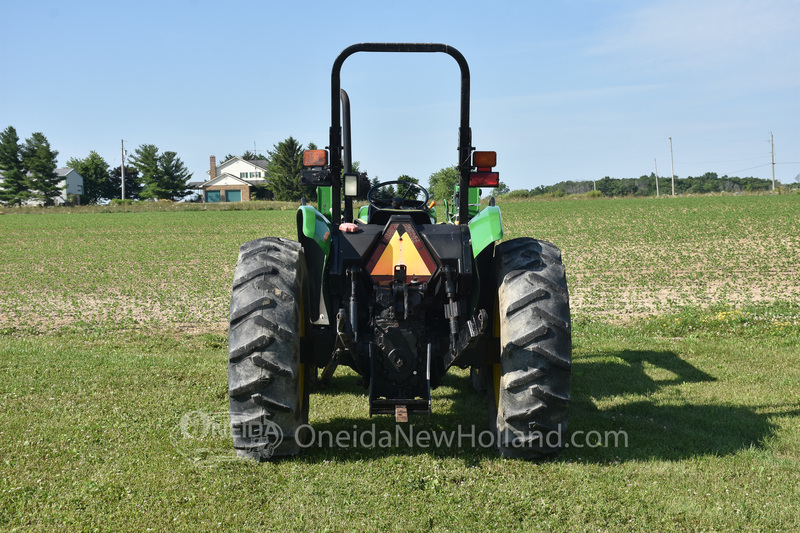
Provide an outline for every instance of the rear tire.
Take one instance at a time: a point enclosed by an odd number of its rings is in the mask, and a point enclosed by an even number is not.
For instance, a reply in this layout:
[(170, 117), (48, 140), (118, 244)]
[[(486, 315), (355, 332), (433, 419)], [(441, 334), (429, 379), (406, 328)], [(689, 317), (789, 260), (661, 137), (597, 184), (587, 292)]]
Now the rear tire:
[(551, 243), (530, 238), (518, 238), (498, 244), (495, 253), (495, 271), (498, 290), (500, 330), (500, 362), (486, 369), (485, 376), (489, 393), (490, 417), (499, 452), (504, 456), (531, 459), (553, 456), (563, 449), (567, 431), (571, 373), (571, 324), (567, 283), (559, 249)]
[(308, 402), (312, 365), (301, 364), (300, 337), (304, 331), (303, 300), (307, 275), (302, 247), (298, 242), (277, 238), (264, 238), (241, 245), (235, 271), (231, 299), (229, 341), (229, 400), (234, 446), (239, 456), (259, 460), (299, 453), (298, 430), (308, 422)]

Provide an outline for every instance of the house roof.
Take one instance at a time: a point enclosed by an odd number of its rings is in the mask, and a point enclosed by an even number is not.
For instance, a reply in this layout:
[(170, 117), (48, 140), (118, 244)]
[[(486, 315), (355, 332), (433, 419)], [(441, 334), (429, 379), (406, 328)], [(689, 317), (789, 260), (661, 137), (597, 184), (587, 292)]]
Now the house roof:
[[(75, 175), (83, 179), (83, 177), (72, 168), (68, 167), (64, 167), (55, 169), (55, 173), (58, 177), (66, 179), (66, 178), (70, 173), (75, 172)], [(4, 180), (3, 172), (0, 170), (0, 181)], [(27, 173), (30, 175), (30, 172)]]
[(226, 180), (231, 180), (236, 183), (243, 185), (252, 185), (246, 181), (239, 178), (231, 174), (225, 173), (218, 176), (215, 179), (202, 183), (201, 188), (206, 188), (211, 186), (218, 185), (222, 182)]
[[(235, 156), (217, 165), (216, 169), (218, 174), (222, 173), (225, 174), (223, 168), (236, 161), (240, 161), (248, 164), (259, 169), (266, 170), (268, 166), (269, 162), (268, 160), (246, 160), (237, 156)], [(205, 172), (210, 175), (210, 170)]]

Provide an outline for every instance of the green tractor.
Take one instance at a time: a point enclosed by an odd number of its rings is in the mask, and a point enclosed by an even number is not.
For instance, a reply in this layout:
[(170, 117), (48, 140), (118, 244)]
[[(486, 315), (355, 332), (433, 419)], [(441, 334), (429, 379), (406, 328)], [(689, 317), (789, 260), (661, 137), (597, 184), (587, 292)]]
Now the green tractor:
[[(466, 60), (455, 48), (442, 44), (361, 43), (346, 48), (334, 62), (331, 80), (332, 117), (328, 150), (312, 150), (304, 153), (303, 184), (317, 188), (318, 208), (302, 203), (297, 212), (297, 240), (269, 237), (242, 244), (234, 274), (230, 313), (229, 348), (229, 393), (233, 443), (239, 455), (259, 460), (298, 454), (306, 445), (310, 394), (317, 381), (329, 379), (338, 365), (350, 367), (361, 376), (368, 391), (369, 415), (393, 415), (402, 423), (410, 415), (431, 413), (431, 390), (437, 387), (450, 367), (470, 368), (473, 385), (486, 392), (493, 442), (502, 456), (534, 459), (553, 456), (563, 448), (567, 429), (571, 368), (571, 324), (566, 276), (559, 249), (551, 243), (525, 237), (499, 242), (503, 236), (500, 210), (491, 199), (481, 210), (478, 188), (498, 186), (495, 152), (478, 152), (472, 147), (469, 120), (470, 73)], [(454, 198), (438, 221), (425, 189), (413, 183), (384, 182), (366, 190), (367, 203), (354, 218), (353, 200), (363, 194), (369, 182), (352, 171), (348, 97), (339, 85), (342, 63), (356, 52), (441, 52), (455, 59), (462, 73), (458, 157), (459, 181)], [(386, 188), (397, 185), (401, 195), (386, 198)]]

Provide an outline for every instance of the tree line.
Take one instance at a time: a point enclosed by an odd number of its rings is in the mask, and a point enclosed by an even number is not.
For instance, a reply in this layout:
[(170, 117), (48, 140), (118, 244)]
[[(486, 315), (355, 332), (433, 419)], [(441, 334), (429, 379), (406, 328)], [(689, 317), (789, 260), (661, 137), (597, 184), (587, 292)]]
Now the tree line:
[[(63, 191), (62, 178), (56, 174), (58, 152), (52, 149), (45, 136), (38, 131), (22, 144), (14, 127), (8, 126), (0, 135), (0, 172), (4, 176), (0, 186), (0, 203), (20, 206), (32, 200), (51, 206)], [(127, 199), (166, 199), (177, 200), (189, 193), (188, 182), (192, 175), (174, 151), (160, 153), (158, 148), (151, 144), (142, 144), (137, 149), (124, 169), (125, 179), (125, 195)], [(83, 192), (80, 198), (81, 203), (92, 204), (121, 197), (122, 181), (122, 167), (110, 168), (109, 164), (95, 151), (91, 151), (86, 158), (70, 158), (65, 166), (73, 169), (83, 177)]]
[[(585, 194), (596, 190), (598, 195), (611, 197), (630, 196), (657, 196), (655, 173), (637, 178), (612, 178), (607, 176), (595, 181), (563, 181), (553, 185), (541, 186), (531, 189), (519, 189), (507, 192), (508, 197), (561, 196), (575, 194)], [(748, 192), (767, 191), (772, 189), (772, 180), (752, 177), (721, 176), (713, 172), (707, 172), (701, 176), (681, 178), (675, 177), (675, 194), (697, 194), (727, 192)], [(668, 177), (658, 177), (658, 192), (663, 195), (672, 195), (672, 179)]]
[[(22, 144), (15, 129), (10, 125), (0, 136), (0, 171), (5, 179), (0, 184), (0, 203), (7, 205), (22, 205), (33, 200), (39, 200), (45, 205), (53, 205), (55, 198), (62, 194), (61, 178), (56, 173), (58, 152), (52, 149), (43, 133), (35, 133)], [(154, 144), (141, 144), (124, 166), (125, 198), (133, 200), (158, 199), (178, 200), (189, 194), (188, 182), (192, 175), (174, 151), (161, 152)], [(248, 150), (240, 158), (247, 160), (266, 160), (266, 184), (253, 187), (253, 197), (259, 199), (275, 199), (281, 201), (316, 200), (316, 189), (302, 185), (300, 178), (303, 167), (303, 153), (305, 149), (317, 149), (317, 145), (312, 142), (305, 147), (291, 136), (273, 146), (264, 157)], [(83, 176), (83, 192), (80, 198), (80, 203), (89, 204), (121, 198), (122, 184), (122, 166), (111, 168), (107, 161), (94, 150), (83, 158), (70, 158), (65, 165)], [(431, 197), (439, 199), (451, 198), (458, 179), (458, 169), (454, 166), (435, 171), (429, 179)], [(407, 186), (401, 184), (379, 191), (378, 197), (388, 199), (405, 194)], [(404, 174), (395, 179), (419, 184), (419, 179)], [(355, 161), (352, 169), (360, 174), (359, 162)], [(381, 180), (375, 176), (369, 185), (377, 185)], [(228, 154), (224, 162), (235, 156)]]
[[(58, 152), (52, 149), (45, 136), (39, 131), (21, 143), (15, 129), (9, 125), (0, 135), (0, 171), (5, 179), (0, 184), (0, 204), (20, 205), (33, 200), (50, 206), (62, 192), (61, 179), (56, 173)], [(125, 168), (125, 196), (129, 199), (182, 199), (189, 193), (188, 182), (192, 175), (174, 151), (161, 151), (153, 144), (142, 144), (135, 151)], [(612, 178), (608, 176), (594, 181), (563, 181), (555, 184), (528, 189), (511, 190), (502, 182), (491, 192), (495, 196), (520, 197), (553, 196), (591, 193), (606, 196), (656, 196), (656, 183), (661, 194), (672, 194), (672, 179), (651, 174), (635, 178)], [(266, 184), (254, 187), (256, 199), (274, 199), (282, 201), (297, 201), (302, 197), (315, 202), (316, 189), (301, 185), (300, 175), (303, 168), (303, 153), (305, 149), (318, 149), (314, 142), (305, 147), (291, 136), (266, 151)], [(86, 158), (71, 158), (66, 165), (76, 171), (85, 179), (80, 203), (95, 203), (121, 197), (121, 167), (111, 168), (97, 152), (91, 151)], [(700, 176), (674, 179), (676, 194), (767, 191), (772, 188), (771, 180), (752, 177), (720, 176), (712, 171)], [(459, 177), (457, 166), (450, 166), (432, 173), (428, 180), (428, 191), (433, 199), (451, 199)], [(406, 186), (381, 190), (379, 197), (403, 196)], [(263, 159), (249, 150), (240, 157), (247, 160)], [(419, 179), (403, 174), (396, 179), (419, 183)], [(381, 181), (376, 176), (369, 184), (374, 186)], [(360, 173), (359, 164), (354, 162), (354, 170)], [(228, 154), (226, 161), (235, 156)]]

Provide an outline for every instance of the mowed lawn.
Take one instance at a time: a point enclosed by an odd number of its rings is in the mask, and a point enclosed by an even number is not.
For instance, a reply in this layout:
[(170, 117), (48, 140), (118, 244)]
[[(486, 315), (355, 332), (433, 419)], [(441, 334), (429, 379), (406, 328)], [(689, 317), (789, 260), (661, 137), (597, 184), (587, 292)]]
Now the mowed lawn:
[(529, 236), (550, 240), (562, 248), (570, 286), (574, 324), (573, 393), (568, 447), (557, 460), (540, 463), (501, 459), (485, 443), (486, 399), (471, 388), (468, 371), (456, 370), (434, 394), (434, 415), (411, 419), (403, 434), (458, 436), (451, 444), (396, 438), (387, 446), (361, 438), (370, 434), (398, 436), (393, 418), (368, 416), (366, 393), (352, 373), (339, 369), (331, 384), (311, 396), (310, 423), (317, 433), (339, 437), (338, 444), (310, 445), (299, 458), (259, 464), (233, 458), (227, 431), (227, 315), (231, 280), (239, 243), (263, 236), (295, 236), (294, 209), (80, 213), (66, 210), (0, 215), (0, 530), (151, 530), (402, 531), (549, 530), (565, 531), (716, 530), (796, 531), (800, 524), (800, 195), (514, 202), (501, 203), (506, 238)]

